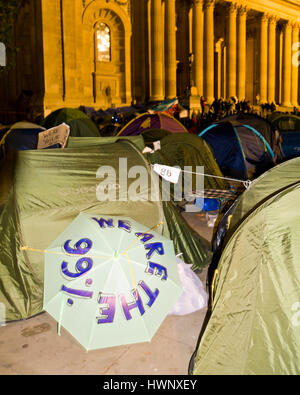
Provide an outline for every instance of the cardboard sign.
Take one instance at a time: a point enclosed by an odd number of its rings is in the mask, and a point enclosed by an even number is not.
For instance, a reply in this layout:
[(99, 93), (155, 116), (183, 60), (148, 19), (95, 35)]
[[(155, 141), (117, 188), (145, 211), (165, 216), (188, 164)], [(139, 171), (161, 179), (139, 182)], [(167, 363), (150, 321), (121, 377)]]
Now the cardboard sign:
[(60, 144), (61, 148), (65, 148), (69, 135), (70, 131), (70, 127), (67, 124), (63, 123), (60, 125), (55, 127), (39, 133), (37, 149), (43, 149), (52, 146), (56, 144)]
[(178, 182), (181, 171), (181, 169), (179, 168), (171, 167), (163, 165), (158, 164), (154, 164), (152, 169), (164, 179), (170, 182), (175, 184)]

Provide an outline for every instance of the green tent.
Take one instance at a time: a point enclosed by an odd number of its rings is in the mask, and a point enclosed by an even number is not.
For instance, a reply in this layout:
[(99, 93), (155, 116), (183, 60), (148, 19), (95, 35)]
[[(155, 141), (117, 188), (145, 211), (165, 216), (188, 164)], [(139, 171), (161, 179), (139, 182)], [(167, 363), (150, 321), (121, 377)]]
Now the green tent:
[[(148, 156), (149, 161), (153, 164), (157, 163), (169, 166), (179, 166), (182, 170), (186, 166), (191, 166), (191, 170), (195, 172), (196, 170), (196, 166), (203, 166), (205, 174), (213, 175), (219, 177), (223, 177), (212, 151), (208, 144), (201, 138), (195, 135), (184, 133), (171, 133), (167, 131), (155, 129), (142, 133), (146, 145), (150, 146), (153, 141), (159, 140), (161, 148)], [(227, 181), (221, 178), (205, 177), (204, 180), (204, 189), (229, 190), (229, 185)]]
[[(295, 160), (285, 166), (293, 170), (293, 177), (289, 176), (285, 182), (278, 178), (276, 192), (273, 184), (260, 181), (264, 186), (264, 191), (246, 210), (247, 214), (239, 224), (224, 247), (212, 285), (212, 306), (203, 329), (194, 359), (192, 373), (196, 375), (263, 375), (281, 375), (300, 374), (300, 302), (299, 297), (300, 275), (300, 242), (300, 214), (298, 209), (300, 196), (299, 168)], [(280, 169), (273, 168), (264, 178), (270, 181), (274, 173), (280, 174)], [(263, 196), (268, 188), (270, 192), (269, 196)], [(255, 186), (258, 192), (259, 181)], [(272, 183), (276, 184), (275, 177)]]
[[(150, 185), (141, 193), (149, 195), (152, 170), (142, 152), (144, 145), (143, 138), (139, 136), (129, 138), (69, 138), (68, 148), (62, 149), (17, 151), (7, 158), (1, 169), (0, 222), (1, 235), (0, 248), (0, 302), (5, 305), (7, 321), (29, 318), (42, 311), (43, 293), (44, 251), (74, 219), (81, 212), (128, 216), (150, 228), (162, 222), (164, 223), (155, 230), (174, 240), (176, 253), (182, 252), (186, 263), (195, 264), (199, 269), (210, 263), (211, 253), (206, 242), (194, 231), (189, 227), (172, 202), (162, 202), (157, 181), (151, 189), (159, 192), (157, 201), (150, 199), (135, 201), (100, 201), (96, 194), (107, 181), (105, 189), (120, 190), (119, 176), (120, 172), (119, 159), (127, 160), (128, 169), (138, 165), (144, 167)], [(101, 177), (98, 171), (101, 166), (109, 166), (116, 171), (116, 182), (106, 180), (103, 172)], [(125, 193), (136, 186), (137, 178), (128, 178)], [(21, 247), (30, 247), (26, 251)]]
[(218, 225), (213, 242), (214, 250), (220, 249), (223, 244), (230, 238), (237, 227), (250, 212), (273, 194), (286, 187), (292, 185), (300, 180), (300, 158), (298, 157), (277, 165), (263, 174), (252, 182), (251, 187), (247, 190), (245, 190), (223, 214), (223, 216)]
[(70, 127), (70, 136), (77, 137), (99, 137), (100, 133), (97, 126), (87, 114), (78, 109), (70, 108), (63, 108), (54, 111), (47, 116), (43, 122), (43, 126), (47, 129), (49, 129), (59, 125), (62, 123), (67, 123)]

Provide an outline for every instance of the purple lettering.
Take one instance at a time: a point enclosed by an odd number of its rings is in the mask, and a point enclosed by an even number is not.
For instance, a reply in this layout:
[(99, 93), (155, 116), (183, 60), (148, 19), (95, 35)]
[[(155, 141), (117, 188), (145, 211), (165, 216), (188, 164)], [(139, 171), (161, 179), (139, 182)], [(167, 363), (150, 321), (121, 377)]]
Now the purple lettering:
[(98, 223), (101, 228), (105, 228), (106, 226), (111, 227), (113, 227), (113, 219), (108, 219), (100, 218), (98, 221), (98, 219), (94, 217), (92, 219), (94, 220)]
[[(167, 269), (163, 266), (153, 262), (151, 262), (149, 260), (147, 268), (145, 271), (150, 274), (152, 275), (154, 274), (158, 276), (162, 276), (162, 278), (160, 279), (165, 280), (166, 280), (168, 276), (167, 275)], [(164, 273), (163, 277), (162, 275)]]
[(132, 231), (131, 230), (131, 226), (129, 221), (127, 221), (119, 220), (118, 223), (118, 227), (123, 229), (127, 231), (128, 232)]
[(135, 308), (138, 308), (139, 311), (142, 316), (145, 312), (141, 298), (137, 290), (133, 290), (132, 292), (133, 298), (134, 296), (134, 301), (128, 304), (124, 295), (123, 294), (119, 295), (120, 300), (126, 320), (128, 320), (132, 319), (132, 317), (130, 311)]
[[(136, 236), (140, 238), (140, 240), (144, 243), (148, 241), (154, 237), (152, 234), (142, 233), (136, 232), (138, 233), (135, 233)], [(144, 236), (141, 238), (139, 237)]]
[(93, 294), (94, 293), (90, 291), (78, 290), (70, 288), (67, 287), (63, 285), (61, 289), (63, 291), (69, 294), (78, 296), (86, 298), (92, 298)]
[(146, 244), (144, 248), (149, 250), (146, 256), (147, 256), (147, 259), (151, 259), (150, 258), (155, 251), (156, 251), (161, 255), (165, 254), (164, 253), (164, 251), (163, 244), (160, 242), (157, 242), (155, 243)]
[(153, 292), (147, 285), (144, 281), (140, 281), (138, 285), (143, 289), (149, 298), (149, 300), (147, 304), (150, 308), (152, 306), (157, 297), (159, 293), (159, 290), (157, 289)]
[(96, 317), (98, 325), (99, 324), (108, 323), (112, 323), (114, 319), (115, 313), (115, 309), (116, 299), (115, 295), (111, 294), (105, 294), (100, 292), (99, 294), (98, 303), (104, 306), (99, 308), (101, 316), (100, 317)]

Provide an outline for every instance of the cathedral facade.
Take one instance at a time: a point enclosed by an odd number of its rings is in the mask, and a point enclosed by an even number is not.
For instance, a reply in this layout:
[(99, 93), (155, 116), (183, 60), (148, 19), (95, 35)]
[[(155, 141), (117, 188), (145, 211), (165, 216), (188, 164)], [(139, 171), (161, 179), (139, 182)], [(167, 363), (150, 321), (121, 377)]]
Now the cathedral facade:
[(24, 113), (28, 111), (42, 112), (45, 116), (56, 108), (86, 106), (103, 109), (128, 105), (141, 102), (162, 100), (184, 95), (188, 88), (197, 103), (203, 95), (210, 104), (216, 98), (228, 99), (233, 96), (240, 100), (247, 99), (253, 104), (272, 102), (285, 108), (291, 108), (299, 105), (300, 21), (300, 2), (296, 0), (75, 0), (32, 0), (22, 9), (15, 27), (15, 39), (18, 49), (15, 68), (0, 75), (1, 92), (0, 105), (2, 114)]

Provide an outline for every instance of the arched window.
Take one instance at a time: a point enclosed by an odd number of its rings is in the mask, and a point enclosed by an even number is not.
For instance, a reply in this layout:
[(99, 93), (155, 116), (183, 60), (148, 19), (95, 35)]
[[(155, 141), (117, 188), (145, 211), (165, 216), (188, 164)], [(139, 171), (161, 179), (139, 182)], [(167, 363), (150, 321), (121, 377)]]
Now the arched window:
[(96, 27), (96, 47), (97, 61), (102, 62), (110, 62), (111, 60), (111, 35), (109, 27), (105, 24), (103, 23), (99, 23)]

